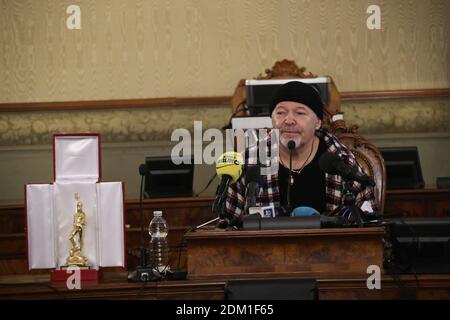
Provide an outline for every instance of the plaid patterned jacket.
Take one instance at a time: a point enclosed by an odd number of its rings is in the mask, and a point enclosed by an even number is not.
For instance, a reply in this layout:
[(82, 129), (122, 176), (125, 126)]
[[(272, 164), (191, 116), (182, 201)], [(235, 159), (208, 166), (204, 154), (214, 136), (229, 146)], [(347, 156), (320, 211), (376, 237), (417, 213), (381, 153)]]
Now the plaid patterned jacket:
[[(332, 175), (325, 173), (326, 197), (326, 211), (322, 214), (331, 215), (339, 214), (343, 215), (344, 201), (343, 194), (344, 182), (340, 175)], [(246, 184), (245, 177), (245, 173), (234, 183), (229, 186), (225, 203), (224, 210), (227, 217), (239, 216), (244, 214)], [(268, 206), (273, 204), (279, 215), (280, 202), (278, 172), (278, 171), (268, 175), (262, 175), (256, 206)], [(338, 154), (347, 164), (357, 168), (362, 173), (362, 169), (349, 149), (344, 145), (331, 133), (322, 127), (317, 131), (316, 135), (324, 141), (328, 152), (333, 152)], [(377, 210), (373, 188), (368, 186), (364, 188), (357, 182), (353, 182), (352, 186), (352, 190), (356, 197), (356, 206), (361, 207), (367, 200), (375, 213)], [(264, 141), (260, 140), (258, 144), (246, 149), (245, 154), (245, 166), (258, 164), (258, 153), (261, 142), (267, 143), (267, 153), (270, 157), (271, 140), (270, 135)], [(272, 147), (278, 147), (278, 139), (274, 139)], [(274, 156), (272, 160), (272, 164), (279, 161), (279, 157)], [(271, 164), (266, 161), (265, 165), (260, 163), (261, 168)]]

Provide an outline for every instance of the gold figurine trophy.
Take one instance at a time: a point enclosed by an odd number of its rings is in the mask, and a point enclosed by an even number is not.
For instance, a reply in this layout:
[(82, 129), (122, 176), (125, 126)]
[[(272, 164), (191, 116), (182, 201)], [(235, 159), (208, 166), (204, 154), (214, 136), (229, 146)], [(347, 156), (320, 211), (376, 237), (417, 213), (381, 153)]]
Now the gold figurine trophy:
[(78, 193), (75, 193), (76, 207), (76, 211), (74, 215), (73, 228), (69, 239), (71, 243), (71, 247), (69, 256), (66, 261), (67, 266), (74, 265), (83, 268), (88, 268), (88, 259), (82, 255), (83, 243), (83, 229), (86, 225), (87, 221), (86, 219), (86, 215), (83, 211), (83, 205), (81, 201)]

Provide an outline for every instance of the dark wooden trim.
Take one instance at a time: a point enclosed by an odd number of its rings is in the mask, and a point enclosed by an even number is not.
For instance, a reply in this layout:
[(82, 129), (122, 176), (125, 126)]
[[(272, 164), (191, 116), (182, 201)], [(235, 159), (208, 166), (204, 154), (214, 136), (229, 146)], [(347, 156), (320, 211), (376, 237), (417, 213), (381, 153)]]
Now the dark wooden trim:
[(283, 238), (284, 237), (292, 237), (296, 238), (300, 236), (320, 237), (333, 236), (362, 236), (381, 235), (384, 233), (384, 229), (379, 227), (370, 227), (366, 228), (360, 228), (356, 229), (352, 228), (344, 229), (340, 228), (318, 229), (301, 229), (283, 230), (283, 233), (278, 230), (261, 230), (239, 231), (227, 232), (226, 230), (220, 231), (215, 230), (213, 231), (206, 231), (202, 230), (194, 232), (191, 232), (186, 235), (186, 239), (193, 240), (206, 240), (212, 237), (217, 239), (218, 238), (225, 239), (240, 238), (238, 239), (244, 238), (267, 237)]
[[(165, 207), (187, 207), (196, 206), (196, 207), (200, 205), (205, 206), (211, 206), (211, 205), (215, 197), (185, 197), (173, 198), (167, 197), (169, 198), (162, 198), (144, 199), (144, 205), (146, 204), (154, 206), (162, 205)], [(129, 206), (139, 205), (139, 199), (126, 199), (126, 205)]]
[[(136, 299), (154, 299), (163, 300), (168, 299), (183, 300), (187, 299), (216, 300), (223, 300), (225, 296), (225, 290), (226, 280), (220, 279), (172, 281), (149, 282), (144, 285), (140, 283), (127, 283), (126, 274), (121, 273), (112, 277), (104, 275), (102, 280), (97, 284), (83, 285), (81, 290), (69, 290), (64, 286), (54, 286), (50, 283), (48, 274), (40, 275), (25, 275), (5, 276), (0, 279), (0, 283), (8, 284), (0, 287), (0, 299)], [(326, 279), (317, 279), (318, 296), (320, 300), (347, 300), (351, 299), (368, 300), (376, 299), (395, 300), (408, 298), (421, 300), (430, 299), (438, 300), (443, 299), (450, 299), (450, 276), (448, 275), (400, 275), (401, 287), (398, 279), (394, 279), (389, 276), (382, 275), (381, 290), (368, 290), (366, 285), (367, 279), (358, 277), (343, 279), (332, 278)], [(410, 297), (403, 296), (407, 290)], [(274, 278), (262, 278), (271, 281)], [(288, 277), (297, 278), (296, 274)]]
[[(107, 109), (139, 108), (148, 107), (180, 107), (210, 105), (231, 105), (231, 96), (217, 96), (215, 97), (186, 97), (176, 98), (172, 97), (166, 98), (128, 99), (92, 101), (43, 102), (0, 103), (0, 112), (44, 111), (63, 110), (74, 110)], [(371, 91), (349, 92), (342, 92), (341, 97), (342, 101), (356, 101), (373, 100), (417, 98), (450, 97), (450, 88), (442, 88), (440, 89), (423, 89), (401, 90)]]
[(78, 110), (101, 109), (143, 108), (144, 107), (181, 107), (188, 106), (211, 105), (225, 105), (230, 104), (230, 97), (217, 96), (219, 97), (203, 97), (167, 98), (132, 99), (112, 100), (88, 101), (47, 102), (17, 103), (0, 103), (0, 111), (21, 111), (41, 111), (64, 110)]
[(346, 92), (341, 93), (341, 97), (342, 101), (374, 100), (392, 99), (407, 98), (425, 98), (446, 97), (450, 97), (450, 88), (443, 88), (441, 89), (423, 89), (401, 90), (377, 91)]
[[(206, 196), (202, 197), (179, 197), (175, 198), (171, 197), (163, 198), (152, 198), (143, 200), (144, 207), (149, 208), (157, 207), (170, 208), (175, 207), (175, 208), (198, 207), (210, 207), (214, 201), (214, 197), (210, 196)], [(0, 203), (0, 212), (5, 211), (24, 210), (24, 203)], [(139, 199), (133, 199), (125, 199), (126, 208), (132, 208), (139, 207)]]
[(436, 188), (430, 189), (423, 188), (425, 189), (408, 189), (390, 190), (386, 190), (386, 195), (390, 195), (394, 196), (394, 195), (398, 196), (415, 195), (417, 196), (425, 194), (430, 195), (437, 194), (435, 195), (444, 194), (450, 194), (450, 189), (440, 189)]

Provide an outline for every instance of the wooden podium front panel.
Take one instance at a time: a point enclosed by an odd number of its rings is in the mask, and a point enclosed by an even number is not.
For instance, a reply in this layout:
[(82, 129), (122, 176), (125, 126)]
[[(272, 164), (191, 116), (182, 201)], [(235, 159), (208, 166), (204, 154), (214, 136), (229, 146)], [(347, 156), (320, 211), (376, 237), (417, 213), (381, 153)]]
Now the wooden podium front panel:
[(383, 255), (382, 236), (384, 232), (384, 228), (344, 228), (336, 229), (269, 230), (261, 231), (233, 231), (215, 230), (211, 231), (197, 230), (186, 235), (187, 247), (187, 266), (189, 279), (234, 278), (273, 277), (290, 277), (295, 276), (321, 278), (332, 277), (362, 276), (367, 277), (367, 268), (371, 265), (378, 265), (382, 271), (383, 265)]
[(446, 217), (450, 216), (450, 189), (415, 189), (411, 190), (388, 190), (386, 193), (386, 199), (384, 215), (385, 218), (408, 217)]

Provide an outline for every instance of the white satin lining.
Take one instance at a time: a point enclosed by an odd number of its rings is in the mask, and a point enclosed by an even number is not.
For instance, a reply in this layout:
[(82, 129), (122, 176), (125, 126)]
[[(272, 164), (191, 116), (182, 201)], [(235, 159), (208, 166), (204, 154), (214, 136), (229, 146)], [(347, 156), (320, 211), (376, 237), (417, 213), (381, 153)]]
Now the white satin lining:
[(122, 182), (104, 182), (97, 184), (98, 203), (100, 208), (98, 219), (99, 224), (99, 262), (100, 266), (125, 266), (124, 247), (124, 234), (123, 195)]
[(55, 139), (55, 177), (56, 181), (65, 180), (75, 180), (94, 179), (98, 182), (99, 174), (99, 143), (98, 136), (57, 136)]
[(70, 249), (69, 237), (73, 227), (73, 218), (76, 208), (75, 193), (79, 194), (87, 220), (87, 224), (83, 231), (84, 242), (83, 253), (88, 259), (89, 263), (97, 270), (99, 266), (106, 267), (125, 267), (124, 246), (123, 191), (121, 182), (112, 182), (98, 183), (81, 181), (83, 182), (58, 182), (52, 185), (41, 184), (37, 185), (26, 185), (27, 199), (28, 251), (30, 269), (58, 268), (65, 265)]
[(56, 268), (56, 263), (53, 216), (53, 208), (52, 185), (47, 184), (26, 185), (27, 217), (28, 256), (28, 265), (29, 269), (39, 269)]

